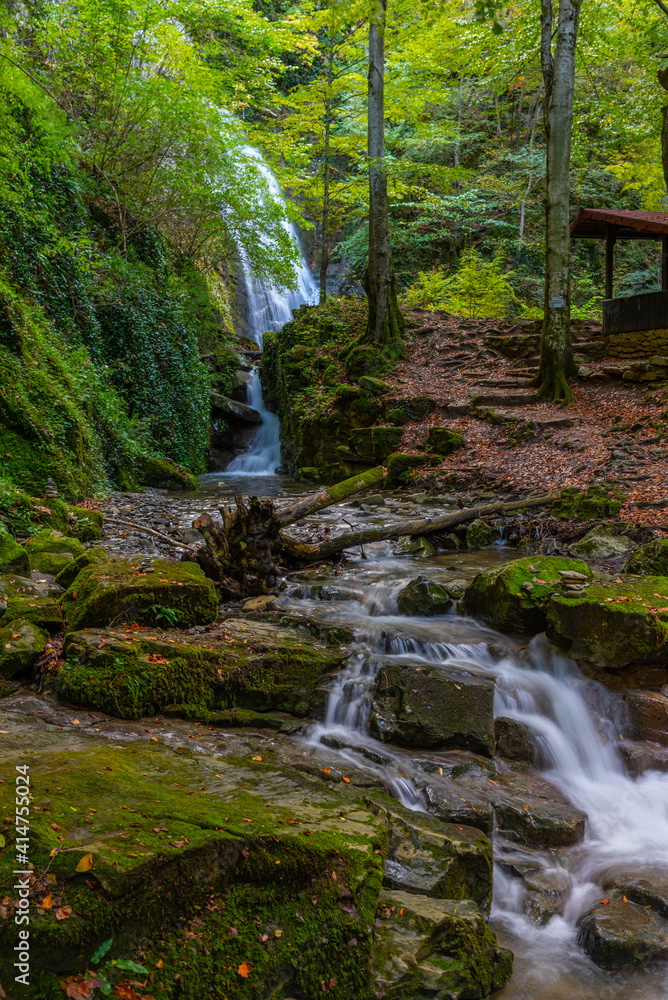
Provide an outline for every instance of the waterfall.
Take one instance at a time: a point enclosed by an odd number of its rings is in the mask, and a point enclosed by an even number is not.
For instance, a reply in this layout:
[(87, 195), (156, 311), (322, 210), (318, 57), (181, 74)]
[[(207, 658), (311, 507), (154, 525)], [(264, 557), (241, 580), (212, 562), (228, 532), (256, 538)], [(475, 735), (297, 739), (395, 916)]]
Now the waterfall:
[[(264, 333), (278, 330), (292, 319), (292, 311), (301, 305), (315, 301), (317, 289), (301, 250), (297, 232), (293, 224), (286, 220), (282, 225), (300, 250), (301, 262), (295, 266), (297, 289), (281, 289), (253, 276), (245, 253), (240, 253), (248, 305), (248, 320), (250, 337), (262, 348)], [(262, 422), (245, 453), (235, 458), (225, 471), (229, 474), (237, 476), (272, 476), (280, 462), (280, 419), (267, 409), (263, 397), (259, 374), (255, 368), (248, 389), (248, 402), (261, 416)], [(246, 145), (243, 149), (244, 154), (256, 160), (274, 199), (284, 203), (284, 197), (275, 178), (257, 150)]]

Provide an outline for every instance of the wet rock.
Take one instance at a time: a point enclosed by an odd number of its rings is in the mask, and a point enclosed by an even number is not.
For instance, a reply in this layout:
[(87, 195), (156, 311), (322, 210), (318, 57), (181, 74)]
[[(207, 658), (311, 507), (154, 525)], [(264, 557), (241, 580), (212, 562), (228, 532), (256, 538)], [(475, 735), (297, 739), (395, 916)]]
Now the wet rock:
[(494, 826), (494, 813), (488, 796), (464, 786), (455, 780), (449, 780), (439, 775), (434, 775), (429, 778), (429, 783), (421, 788), (421, 792), (427, 802), (430, 813), (447, 823), (462, 824), (482, 830), (484, 833), (491, 834)]
[(19, 545), (14, 538), (7, 530), (4, 525), (0, 524), (0, 573), (7, 573), (27, 571), (29, 567), (29, 559), (28, 554), (23, 546)]
[(479, 549), (487, 547), (500, 538), (500, 532), (497, 526), (491, 525), (480, 519), (476, 519), (468, 525), (466, 532), (466, 544), (469, 549)]
[(584, 838), (586, 815), (568, 804), (548, 800), (531, 795), (516, 798), (495, 790), (490, 796), (496, 813), (496, 829), (502, 837), (523, 843), (531, 847), (547, 848), (568, 846), (580, 843)]
[(531, 729), (526, 724), (514, 719), (506, 717), (497, 717), (495, 720), (496, 752), (500, 757), (524, 763), (530, 763), (534, 762), (537, 746), (535, 736)]
[(576, 557), (605, 559), (619, 556), (625, 554), (634, 547), (634, 543), (627, 535), (614, 535), (610, 527), (606, 525), (599, 525), (578, 541), (568, 546), (569, 554)]
[(623, 874), (618, 874), (606, 880), (603, 886), (605, 891), (616, 891), (618, 895), (625, 896), (633, 902), (644, 907), (650, 907), (652, 912), (656, 912), (668, 920), (668, 876), (665, 869), (658, 869), (639, 873)]
[(0, 676), (0, 699), (8, 698), (15, 694), (19, 690), (20, 686), (19, 682), (7, 680)]
[(36, 593), (11, 596), (7, 603), (7, 610), (0, 620), (0, 628), (5, 628), (14, 622), (21, 619), (29, 622), (41, 630), (52, 633), (57, 633), (62, 629), (63, 623), (62, 611), (57, 600)]
[(553, 596), (547, 605), (548, 635), (559, 644), (565, 647), (574, 658), (588, 661), (598, 667), (619, 668), (631, 664), (666, 663), (666, 624), (668, 620), (668, 578), (658, 577), (629, 577), (621, 583), (595, 583), (590, 585), (583, 597)]
[(302, 634), (262, 622), (230, 620), (213, 633), (190, 635), (185, 633), (110, 629), (73, 631), (66, 636), (64, 648), (66, 659), (54, 679), (54, 689), (64, 698), (76, 704), (108, 712), (124, 719), (163, 711), (204, 721), (222, 722), (216, 713), (233, 708), (264, 712), (284, 711), (298, 716), (309, 715), (320, 679), (341, 667), (346, 653), (319, 646)]
[(415, 1000), (450, 1000), (454, 998), (483, 998), (500, 989), (512, 976), (512, 952), (498, 946), (496, 939), (473, 901), (437, 900), (400, 891), (383, 891), (380, 896), (375, 925), (373, 959), (373, 977), (378, 987), (380, 995)]
[(661, 744), (668, 747), (668, 697), (660, 693), (641, 691), (628, 691), (623, 696), (628, 714), (628, 722), (625, 734), (633, 740), (649, 741)]
[(464, 596), (465, 607), (474, 616), (501, 630), (524, 632), (538, 632), (544, 630), (546, 623), (545, 607), (550, 596), (561, 583), (560, 571), (569, 570), (580, 572), (590, 580), (593, 574), (587, 564), (580, 560), (552, 556), (535, 556), (512, 561), (478, 574), (469, 585)]
[(391, 888), (443, 899), (473, 899), (487, 915), (491, 906), (492, 888), (492, 843), (478, 828), (445, 823), (435, 817), (409, 810), (390, 800), (383, 800), (373, 797), (366, 800), (369, 810), (384, 822), (387, 833), (387, 855), (384, 872), (384, 884)]
[(256, 611), (263, 611), (277, 604), (277, 599), (275, 595), (263, 595), (252, 598), (243, 603), (243, 610), (247, 612)]
[(6, 679), (10, 679), (28, 674), (37, 662), (44, 651), (49, 638), (47, 633), (28, 621), (20, 619), (15, 621), (10, 625), (0, 628), (0, 676)]
[(88, 566), (98, 563), (110, 561), (110, 557), (108, 552), (103, 548), (98, 546), (86, 549), (83, 553), (68, 563), (56, 576), (55, 582), (65, 590), (69, 588), (74, 582), (79, 573)]
[(555, 869), (543, 869), (530, 874), (524, 879), (527, 890), (525, 901), (525, 912), (536, 924), (545, 925), (555, 915), (563, 915), (564, 907), (570, 893), (572, 885), (572, 879), (568, 872), (561, 868)]
[(668, 958), (668, 922), (655, 911), (646, 909), (630, 901), (625, 903), (622, 896), (614, 894), (606, 904), (598, 900), (587, 910), (580, 920), (578, 938), (580, 945), (598, 965), (604, 968), (614, 968), (631, 964), (637, 964), (650, 960)]
[(372, 732), (384, 742), (394, 742), (404, 746), (467, 749), (485, 756), (493, 756), (495, 747), (493, 714), (494, 678), (447, 667), (402, 661), (386, 661), (379, 671), (373, 703), (370, 723)]
[(433, 555), (437, 552), (437, 548), (427, 536), (419, 536), (413, 537), (407, 536), (403, 536), (397, 540), (395, 547), (395, 551), (403, 554), (422, 555), (429, 556)]
[(105, 626), (122, 621), (149, 624), (159, 620), (184, 628), (212, 622), (216, 617), (219, 601), (215, 587), (197, 564), (189, 562), (176, 563), (168, 560), (154, 560), (145, 571), (135, 562), (120, 560), (88, 566), (80, 573), (75, 582), (63, 596), (63, 606), (70, 629)]
[(211, 392), (211, 405), (214, 413), (218, 412), (223, 414), (233, 421), (256, 425), (261, 423), (261, 417), (258, 411), (243, 403), (236, 401), (216, 392)]
[(83, 554), (83, 546), (78, 539), (66, 536), (60, 532), (44, 529), (27, 540), (24, 548), (28, 554), (31, 569), (44, 573), (58, 574), (72, 560)]
[(636, 742), (624, 740), (620, 745), (620, 751), (630, 776), (636, 777), (650, 770), (656, 770), (668, 773), (668, 748), (663, 748), (651, 742)]
[(445, 587), (420, 575), (398, 593), (397, 602), (400, 613), (413, 616), (428, 616), (445, 613), (452, 605), (452, 600)]
[(642, 575), (661, 576), (668, 576), (668, 539), (657, 538), (648, 543), (638, 546), (631, 554), (624, 568), (625, 573)]

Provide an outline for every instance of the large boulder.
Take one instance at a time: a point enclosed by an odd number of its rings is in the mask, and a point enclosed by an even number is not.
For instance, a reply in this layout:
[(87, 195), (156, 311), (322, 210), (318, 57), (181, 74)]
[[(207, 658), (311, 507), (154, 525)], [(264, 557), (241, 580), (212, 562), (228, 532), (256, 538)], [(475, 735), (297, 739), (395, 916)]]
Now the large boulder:
[(631, 554), (624, 568), (624, 573), (657, 576), (668, 576), (668, 539), (661, 539), (657, 538), (648, 543), (638, 546)]
[(29, 568), (29, 559), (28, 554), (25, 548), (17, 543), (13, 536), (8, 532), (4, 525), (0, 523), (0, 573), (9, 573), (27, 571)]
[(637, 577), (625, 579), (622, 583), (594, 583), (579, 597), (554, 595), (547, 606), (548, 636), (567, 649), (570, 655), (604, 668), (618, 668), (633, 664), (665, 663), (668, 659), (668, 577)]
[(30, 594), (18, 594), (8, 599), (6, 611), (0, 620), (0, 627), (4, 628), (14, 622), (20, 619), (28, 621), (40, 629), (52, 633), (57, 633), (62, 629), (63, 623), (62, 611), (57, 599), (37, 593)]
[(585, 561), (570, 558), (533, 556), (519, 559), (485, 571), (477, 575), (469, 585), (464, 596), (465, 607), (472, 615), (501, 630), (520, 632), (541, 632), (546, 626), (545, 607), (552, 593), (562, 585), (562, 574), (576, 573), (590, 580), (593, 573)]
[(383, 890), (380, 897), (375, 928), (373, 956), (373, 976), (381, 996), (414, 1000), (451, 1000), (455, 998), (484, 998), (500, 989), (512, 976), (513, 957), (511, 951), (499, 947), (495, 937), (474, 902), (435, 899), (402, 891)]
[(112, 561), (109, 553), (102, 547), (97, 546), (86, 549), (81, 555), (71, 561), (56, 575), (55, 582), (64, 589), (68, 589), (75, 580), (80, 572), (88, 566), (99, 563)]
[(185, 628), (212, 623), (217, 615), (219, 600), (214, 586), (197, 564), (189, 562), (176, 563), (168, 560), (154, 560), (145, 572), (140, 564), (124, 560), (94, 564), (82, 570), (63, 597), (63, 606), (70, 629), (77, 630), (86, 627), (107, 627), (116, 622), (129, 622), (152, 624), (158, 621)]
[(500, 538), (500, 531), (498, 527), (489, 524), (481, 519), (477, 518), (469, 524), (466, 530), (466, 544), (469, 549), (479, 549), (484, 548), (492, 544)]
[(569, 846), (580, 843), (584, 839), (586, 815), (569, 804), (543, 798), (536, 795), (525, 794), (520, 798), (495, 789), (491, 797), (496, 815), (496, 827), (498, 834), (508, 840), (522, 843), (530, 847), (549, 848)]
[(633, 740), (653, 742), (668, 746), (668, 697), (661, 693), (646, 691), (627, 691), (624, 695), (628, 718), (624, 734)]
[(399, 592), (397, 599), (398, 608), (401, 614), (415, 616), (431, 616), (445, 613), (452, 605), (453, 601), (445, 587), (423, 576), (418, 576)]
[(346, 653), (319, 645), (302, 633), (263, 622), (231, 620), (215, 632), (192, 635), (154, 630), (88, 629), (67, 634), (64, 649), (66, 659), (53, 682), (54, 689), (66, 700), (128, 719), (162, 712), (224, 724), (238, 724), (229, 709), (269, 712), (277, 710), (301, 716), (310, 714), (320, 681), (341, 667)]
[(21, 619), (12, 622), (9, 626), (0, 628), (0, 677), (8, 679), (28, 674), (37, 662), (44, 651), (49, 638), (48, 634), (28, 621)]
[(610, 899), (597, 901), (591, 906), (580, 919), (578, 941), (595, 963), (604, 968), (614, 968), (631, 964), (637, 964), (650, 960), (668, 960), (668, 921), (653, 909), (648, 909), (629, 900), (620, 894), (614, 893)]
[(233, 421), (254, 425), (259, 425), (262, 420), (260, 413), (253, 408), (245, 404), (229, 398), (216, 392), (211, 392), (211, 402), (212, 410), (222, 414), (229, 419)]
[(370, 721), (372, 733), (385, 742), (393, 742), (404, 746), (467, 749), (485, 756), (493, 756), (495, 747), (493, 708), (495, 678), (444, 666), (398, 660), (384, 662), (378, 674)]
[(44, 529), (26, 541), (25, 548), (28, 555), (31, 569), (42, 573), (57, 574), (71, 561), (83, 554), (84, 550), (82, 543), (76, 538), (67, 536), (60, 532), (48, 529)]
[(384, 821), (388, 836), (387, 855), (384, 871), (384, 885), (393, 889), (444, 899), (472, 899), (487, 916), (491, 908), (493, 881), (492, 842), (478, 829), (468, 826), (445, 823), (435, 817), (411, 811), (394, 802), (372, 798), (367, 800), (368, 809)]
[(625, 554), (634, 547), (634, 542), (626, 535), (615, 535), (612, 528), (605, 523), (596, 527), (578, 541), (568, 546), (569, 555), (589, 559), (605, 559), (617, 557)]

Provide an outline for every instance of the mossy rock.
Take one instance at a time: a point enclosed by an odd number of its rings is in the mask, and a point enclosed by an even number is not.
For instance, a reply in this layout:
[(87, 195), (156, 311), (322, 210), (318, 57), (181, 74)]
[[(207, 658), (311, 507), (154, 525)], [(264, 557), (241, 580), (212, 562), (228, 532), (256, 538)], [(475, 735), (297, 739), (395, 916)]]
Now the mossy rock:
[(485, 571), (477, 575), (469, 585), (464, 596), (464, 604), (469, 613), (495, 628), (505, 631), (532, 633), (543, 631), (546, 625), (546, 603), (555, 588), (561, 584), (560, 571), (576, 571), (591, 579), (593, 573), (585, 561), (570, 558), (534, 556), (516, 560)]
[(0, 573), (29, 571), (29, 557), (25, 548), (17, 543), (15, 539), (1, 523), (0, 526)]
[(494, 934), (487, 925), (479, 909), (473, 901), (437, 900), (407, 892), (383, 890), (377, 913), (373, 959), (373, 976), (384, 996), (401, 1000), (421, 1000), (425, 998), (488, 997), (507, 983), (513, 975), (513, 953), (499, 946)]
[(0, 518), (14, 535), (24, 536), (41, 527), (50, 527), (65, 533), (69, 531), (69, 513), (67, 505), (59, 498), (38, 499), (16, 489), (4, 488), (0, 485)]
[(87, 627), (108, 627), (115, 622), (154, 623), (165, 610), (176, 613), (176, 623), (181, 629), (211, 623), (217, 615), (219, 600), (215, 587), (197, 564), (189, 562), (176, 563), (168, 560), (154, 560), (150, 570), (142, 573), (138, 564), (123, 560), (91, 565), (81, 571), (62, 599), (65, 616), (71, 630)]
[(0, 627), (4, 628), (14, 622), (20, 620), (28, 621), (39, 629), (54, 634), (60, 631), (63, 626), (62, 610), (57, 600), (37, 593), (17, 595), (9, 598), (6, 611), (0, 620)]
[(458, 431), (443, 427), (431, 427), (428, 434), (427, 441), (427, 449), (440, 455), (446, 456), (452, 453), (464, 444), (464, 438), (462, 433)]
[[(238, 1000), (275, 996), (278, 983), (282, 994), (316, 997), (334, 977), (342, 997), (370, 998), (374, 916), (381, 887), (385, 837), (383, 826), (348, 786), (322, 782), (276, 762), (268, 748), (259, 760), (175, 754), (161, 742), (94, 744), (74, 733), (52, 732), (41, 738), (39, 755), (30, 759), (30, 779), (42, 792), (30, 824), (31, 860), (38, 872), (50, 872), (40, 899), (49, 891), (71, 915), (57, 920), (57, 907), (31, 912), (31, 985), (25, 992), (15, 991), (16, 1000), (57, 1000), (64, 995), (59, 984), (69, 976), (86, 978), (86, 969), (102, 968), (112, 983), (127, 982), (129, 973), (111, 963), (128, 958), (157, 971), (154, 993), (164, 995), (158, 983), (177, 984), (181, 997), (233, 996)], [(0, 881), (9, 897), (9, 913), (17, 903), (15, 827), (5, 832), (8, 848), (0, 852)], [(10, 968), (20, 926), (8, 919), (0, 944), (0, 964)], [(27, 758), (17, 749), (4, 748), (3, 769), (12, 774)], [(8, 816), (16, 794), (14, 781), (0, 785), (0, 809)], [(103, 962), (93, 967), (92, 954), (109, 938), (114, 943)], [(93, 867), (81, 875), (76, 872), (77, 863), (89, 855)], [(249, 970), (246, 978), (236, 972), (241, 966)]]
[(568, 546), (569, 554), (583, 558), (614, 558), (625, 554), (635, 546), (633, 542), (627, 535), (616, 533), (611, 525), (602, 524), (595, 527), (582, 538)]
[(188, 706), (187, 717), (207, 720), (209, 712), (235, 708), (261, 712), (283, 711), (300, 717), (309, 714), (314, 693), (324, 677), (341, 667), (347, 653), (319, 645), (299, 632), (262, 622), (237, 620), (226, 623), (217, 637), (129, 630), (83, 630), (67, 634), (64, 648), (66, 659), (54, 681), (54, 687), (62, 697), (76, 704), (128, 718), (165, 711), (180, 706)]
[(595, 519), (601, 519), (617, 515), (626, 497), (620, 494), (614, 496), (601, 486), (591, 486), (585, 491), (580, 491), (573, 487), (564, 488), (561, 492), (558, 500), (554, 501), (551, 510), (552, 514), (563, 519), (578, 519), (582, 520)]
[(495, 526), (491, 525), (480, 519), (476, 519), (467, 526), (466, 533), (466, 543), (468, 548), (473, 549), (481, 549), (491, 545), (500, 538), (500, 530)]
[(381, 415), (381, 407), (378, 401), (372, 398), (358, 398), (352, 402), (348, 408), (348, 414), (351, 424), (356, 427), (370, 427), (374, 425)]
[(387, 461), (388, 479), (398, 479), (426, 462), (426, 458), (421, 455), (401, 453), (394, 453), (389, 456)]
[(58, 574), (70, 562), (81, 555), (84, 551), (83, 546), (77, 538), (69, 537), (57, 531), (44, 529), (26, 541), (25, 548), (28, 554), (31, 569), (43, 573)]
[(373, 347), (355, 344), (350, 347), (345, 349), (341, 358), (344, 362), (346, 373), (350, 378), (358, 378), (364, 375), (369, 375), (379, 370), (382, 366), (382, 362), (378, 350)]
[(98, 546), (86, 549), (83, 553), (66, 565), (56, 576), (55, 580), (56, 584), (66, 589), (68, 589), (82, 570), (91, 565), (112, 561), (108, 552), (103, 548)]
[(195, 476), (164, 458), (148, 455), (142, 455), (138, 458), (135, 470), (135, 475), (140, 485), (145, 486), (170, 490), (197, 490), (198, 482)]
[(375, 426), (371, 428), (371, 437), (374, 460), (380, 464), (384, 464), (390, 455), (395, 453), (404, 432), (402, 428), (387, 426)]
[(297, 470), (294, 477), (298, 481), (302, 481), (318, 483), (322, 481), (322, 471), (316, 467), (305, 467)]
[(0, 699), (10, 697), (18, 691), (20, 687), (19, 682), (7, 680), (0, 676)]
[(630, 664), (665, 663), (668, 659), (668, 577), (637, 576), (620, 583), (593, 583), (582, 597), (553, 596), (547, 606), (548, 634), (574, 657), (604, 668), (620, 668)]
[(447, 589), (434, 581), (421, 576), (413, 580), (399, 592), (397, 599), (398, 609), (401, 614), (413, 616), (428, 616), (444, 614), (452, 605), (452, 599)]
[(363, 393), (361, 387), (345, 383), (344, 383), (337, 386), (335, 390), (335, 395), (336, 401), (343, 404), (352, 402), (352, 401), (361, 397)]
[(625, 573), (641, 575), (663, 576), (668, 577), (668, 540), (657, 538), (648, 543), (638, 546), (631, 554), (624, 568)]
[(6, 626), (0, 627), (0, 676), (6, 679), (28, 675), (43, 653), (49, 638), (48, 634), (24, 619), (19, 619)]
[(80, 541), (85, 542), (96, 541), (102, 539), (104, 520), (102, 512), (98, 510), (94, 510), (68, 505), (67, 509), (69, 514), (69, 526), (71, 531)]
[(368, 376), (363, 376), (357, 381), (360, 388), (374, 395), (383, 395), (390, 391), (391, 391), (391, 386), (387, 383), (379, 379)]

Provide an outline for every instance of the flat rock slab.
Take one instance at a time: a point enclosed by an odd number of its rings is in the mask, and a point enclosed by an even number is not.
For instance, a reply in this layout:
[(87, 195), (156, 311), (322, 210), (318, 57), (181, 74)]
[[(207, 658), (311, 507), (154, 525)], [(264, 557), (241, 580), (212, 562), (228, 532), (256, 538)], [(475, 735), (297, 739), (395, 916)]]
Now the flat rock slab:
[(639, 873), (617, 874), (604, 883), (605, 892), (614, 891), (626, 897), (635, 903), (644, 907), (648, 907), (668, 920), (668, 869), (660, 869)]
[(370, 723), (372, 732), (384, 742), (394, 742), (403, 746), (465, 749), (487, 756), (494, 755), (494, 721), (493, 716), (494, 678), (444, 666), (399, 660), (384, 662), (379, 670)]
[(636, 741), (624, 740), (620, 745), (620, 750), (628, 771), (632, 776), (636, 777), (650, 770), (655, 770), (668, 773), (668, 747), (662, 747), (648, 741)]
[(211, 405), (213, 410), (222, 413), (233, 421), (254, 425), (260, 424), (262, 419), (258, 411), (251, 407), (245, 404), (229, 398), (221, 394), (213, 392), (211, 395)]
[(660, 693), (644, 691), (626, 691), (623, 697), (628, 713), (628, 721), (625, 734), (634, 740), (654, 742), (668, 748), (668, 697)]
[(495, 936), (486, 925), (481, 913), (473, 901), (437, 900), (400, 891), (383, 890), (380, 896), (374, 935), (373, 977), (382, 996), (440, 1000), (457, 997), (481, 998), (500, 989), (512, 976), (512, 953), (498, 946)]
[(598, 667), (619, 668), (631, 664), (665, 663), (668, 659), (668, 577), (630, 577), (622, 583), (593, 583), (581, 597), (552, 596), (547, 606), (548, 634), (575, 658), (588, 661)]
[(520, 842), (532, 847), (548, 848), (569, 846), (580, 843), (584, 838), (586, 815), (582, 812), (569, 805), (529, 795), (519, 799), (497, 791), (492, 794), (492, 801), (496, 814), (496, 829), (502, 837)]
[(503, 393), (497, 392), (474, 395), (469, 401), (469, 406), (474, 408), (484, 406), (517, 407), (527, 405), (534, 405), (540, 402), (535, 392), (528, 393), (512, 392)]
[(107, 627), (120, 622), (154, 624), (162, 618), (166, 624), (182, 628), (188, 628), (213, 622), (218, 612), (219, 600), (215, 587), (197, 564), (189, 562), (176, 563), (169, 560), (154, 560), (145, 572), (137, 561), (119, 560), (111, 562), (91, 565), (82, 570), (63, 597), (62, 602), (68, 626), (72, 629)]
[(589, 908), (580, 920), (578, 940), (583, 948), (598, 965), (604, 968), (614, 968), (652, 960), (668, 958), (668, 922), (655, 911), (629, 901), (625, 903), (622, 896), (614, 895), (608, 902), (598, 901)]

